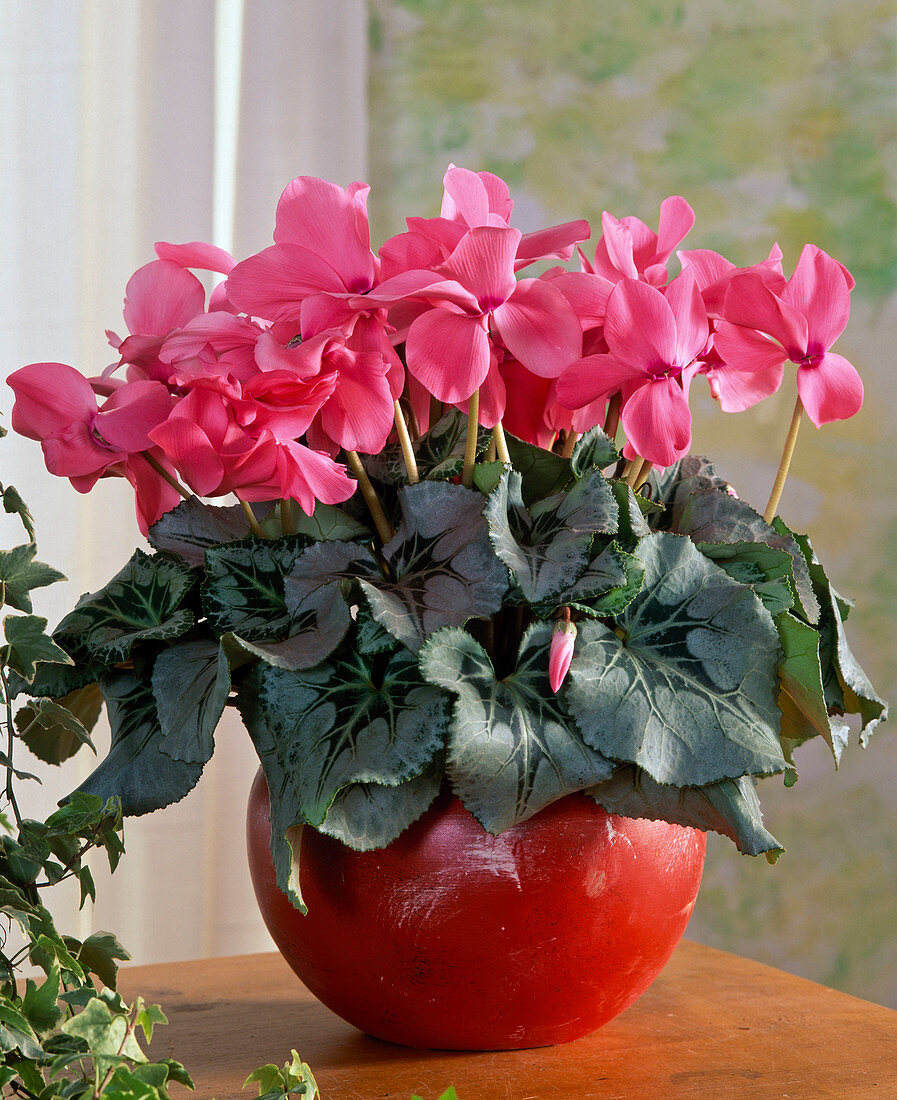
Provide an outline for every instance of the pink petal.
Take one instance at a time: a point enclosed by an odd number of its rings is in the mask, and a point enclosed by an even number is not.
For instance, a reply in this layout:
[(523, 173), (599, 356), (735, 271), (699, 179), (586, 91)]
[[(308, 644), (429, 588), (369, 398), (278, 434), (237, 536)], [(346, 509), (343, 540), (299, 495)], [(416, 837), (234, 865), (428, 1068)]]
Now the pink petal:
[(36, 363), (20, 368), (7, 378), (7, 383), (14, 391), (16, 398), (12, 413), (11, 422), (15, 431), (31, 439), (39, 440), (54, 434), (77, 422), (91, 423), (97, 411), (97, 401), (93, 390), (87, 379), (71, 366), (59, 363)]
[(513, 356), (529, 370), (542, 377), (556, 377), (568, 366), (582, 355), (582, 332), (579, 320), (565, 297), (548, 281), (529, 279), (519, 282), (513, 295), (493, 313), (493, 319), (503, 342)]
[(844, 267), (816, 246), (806, 244), (794, 272), (782, 296), (784, 300), (807, 318), (809, 352), (828, 350), (843, 331), (848, 321), (850, 309), (850, 293)]
[(553, 381), (535, 376), (514, 359), (506, 359), (497, 367), (505, 385), (505, 406), (502, 418), (505, 429), (518, 438), (547, 449), (552, 443), (555, 433), (553, 429), (545, 423), (545, 411)]
[(607, 397), (634, 383), (641, 383), (645, 378), (644, 372), (610, 354), (597, 354), (584, 357), (566, 368), (555, 382), (558, 403), (569, 409), (579, 409), (598, 401), (606, 401)]
[(172, 396), (163, 384), (153, 381), (135, 381), (118, 388), (106, 401), (95, 419), (95, 429), (109, 445), (124, 452), (137, 452), (149, 449), (152, 445), (147, 433), (168, 417), (172, 409)]
[[(493, 355), (493, 361), (486, 377), (479, 389), (478, 423), (482, 426), (491, 429), (504, 417), (506, 410), (507, 391), (504, 379), (498, 368), (497, 357)], [(465, 413), (469, 413), (469, 401), (459, 403), (459, 407)]]
[(381, 262), (381, 277), (385, 281), (408, 270), (417, 270), (434, 268), (443, 261), (456, 245), (458, 241), (453, 241), (448, 249), (442, 247), (439, 243), (420, 233), (409, 232), (394, 236), (383, 244), (378, 252)]
[(48, 471), (58, 476), (71, 477), (94, 474), (103, 470), (123, 458), (123, 454), (113, 449), (101, 446), (96, 440), (87, 422), (80, 421), (71, 424), (63, 430), (42, 440), (42, 447)]
[(621, 419), (628, 441), (637, 453), (658, 467), (667, 467), (687, 453), (691, 442), (691, 416), (685, 396), (677, 382), (671, 378), (648, 382), (634, 391), (624, 405)]
[(680, 196), (670, 196), (663, 201), (661, 205), (654, 261), (660, 263), (664, 263), (677, 246), (693, 227), (695, 220), (695, 214), (689, 203)]
[[(279, 495), (297, 500), (308, 516), (313, 513), (316, 501), (328, 504), (342, 503), (352, 496), (357, 486), (357, 482), (349, 478), (344, 467), (334, 462), (330, 457), (295, 442), (287, 444), (279, 444), (277, 448), (277, 469), (280, 480)], [(244, 499), (269, 499), (251, 495), (251, 488), (238, 493)]]
[(591, 231), (588, 221), (578, 220), (523, 235), (517, 250), (515, 269), (518, 270), (537, 260), (551, 258), (569, 260), (575, 244), (588, 239)]
[(573, 624), (567, 623), (556, 629), (553, 634), (550, 647), (549, 668), (549, 681), (552, 692), (557, 693), (562, 685), (571, 664), (575, 645), (576, 629)]
[(234, 266), (236, 262), (228, 252), (208, 243), (196, 241), (178, 245), (166, 242), (156, 242), (155, 247), (156, 256), (162, 260), (169, 260), (183, 267), (219, 272), (227, 275)]
[(550, 279), (550, 284), (565, 297), (578, 317), (583, 330), (603, 325), (605, 319), (607, 303), (610, 294), (616, 284), (600, 276), (581, 272), (565, 272)]
[(864, 391), (863, 384), (858, 373), (851, 363), (838, 354), (827, 352), (816, 363), (799, 366), (797, 374), (797, 387), (800, 398), (810, 418), (817, 427), (829, 422), (846, 419), (858, 412), (863, 403)]
[[(129, 457), (123, 468), (124, 475), (135, 489), (135, 502), (138, 526), (142, 534), (146, 535), (149, 529), (161, 516), (175, 507), (181, 500), (180, 494), (138, 453)], [(175, 473), (159, 452), (153, 456), (171, 473)]]
[(638, 278), (638, 271), (633, 258), (633, 242), (631, 230), (622, 222), (606, 211), (602, 215), (601, 221), (603, 234), (602, 243), (612, 266), (625, 277)]
[(672, 311), (676, 322), (678, 350), (675, 365), (684, 367), (688, 365), (705, 349), (709, 336), (709, 322), (705, 305), (693, 273), (684, 271), (665, 288), (664, 296)]
[(127, 283), (124, 307), (124, 318), (130, 333), (139, 335), (164, 336), (176, 328), (182, 327), (204, 309), (205, 293), (201, 283), (191, 272), (169, 260), (155, 260), (138, 269)]
[(355, 351), (375, 352), (382, 356), (388, 367), (387, 378), (393, 400), (400, 398), (404, 390), (406, 377), (404, 366), (390, 340), (381, 311), (358, 315), (346, 345)]
[(394, 403), (386, 375), (387, 365), (378, 353), (354, 353), (344, 348), (333, 360), (338, 366), (338, 381), (334, 392), (324, 405), (319, 415), (321, 427), (342, 449), (378, 454), (385, 446), (394, 424)]
[(409, 370), (438, 400), (453, 404), (466, 400), (482, 383), (488, 372), (490, 364), (489, 340), (481, 319), (454, 312), (446, 308), (434, 308), (416, 319), (410, 327), (406, 343), (406, 361)]
[(781, 379), (786, 355), (780, 345), (756, 330), (731, 324), (725, 321), (718, 321), (714, 336), (714, 348), (724, 361), (728, 369), (739, 372), (764, 372)]
[(245, 313), (275, 321), (286, 320), (299, 321), (301, 301), (310, 295), (322, 292), (344, 293), (346, 288), (338, 272), (325, 260), (307, 248), (294, 244), (278, 244), (268, 248), (235, 265), (227, 280), (227, 295), (232, 304)]
[(485, 226), (490, 212), (489, 197), (485, 185), (476, 172), (451, 165), (444, 175), (444, 193), (441, 210), (441, 218), (463, 221), (468, 227)]
[(167, 421), (153, 429), (151, 433), (152, 439), (194, 492), (201, 496), (211, 495), (217, 490), (224, 476), (224, 464), (217, 450), (201, 427), (186, 417), (173, 415)]
[(488, 312), (503, 302), (513, 293), (516, 283), (514, 276), (514, 259), (521, 236), (519, 230), (508, 228), (478, 227), (468, 231), (450, 257), (442, 266), (442, 270), (449, 278), (458, 282), (476, 297), (482, 312)]
[(620, 359), (637, 366), (644, 372), (651, 372), (663, 367), (677, 364), (678, 348), (678, 334), (672, 309), (660, 291), (634, 279), (625, 279), (618, 283), (608, 300), (605, 320), (604, 335), (611, 352)]
[(708, 373), (712, 391), (718, 397), (722, 410), (728, 413), (744, 411), (775, 393), (781, 385), (783, 374), (783, 365), (780, 361), (778, 365), (766, 370), (744, 370), (734, 369), (725, 364), (713, 367)]
[(724, 319), (734, 324), (761, 331), (771, 336), (781, 344), (791, 359), (798, 360), (806, 354), (808, 335), (807, 321), (804, 315), (770, 291), (759, 274), (752, 272), (734, 276), (730, 282), (725, 297), (722, 313)]
[(298, 245), (326, 260), (340, 276), (345, 289), (360, 294), (373, 285), (375, 271), (374, 258), (370, 250), (366, 216), (364, 212), (364, 195), (359, 206), (359, 196), (364, 185), (355, 185), (347, 191), (332, 183), (313, 177), (298, 177), (289, 184), (282, 194), (277, 206), (274, 239), (276, 244)]

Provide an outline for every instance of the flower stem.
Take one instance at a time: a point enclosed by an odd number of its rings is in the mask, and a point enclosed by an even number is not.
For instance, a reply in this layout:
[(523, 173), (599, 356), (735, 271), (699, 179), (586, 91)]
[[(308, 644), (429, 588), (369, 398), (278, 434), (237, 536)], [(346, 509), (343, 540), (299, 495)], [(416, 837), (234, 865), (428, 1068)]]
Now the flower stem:
[(803, 413), (803, 406), (799, 395), (796, 400), (789, 429), (775, 481), (772, 490), (763, 518), (766, 523), (771, 523), (776, 514), (783, 490), (796, 444), (797, 436)]
[(469, 405), (466, 446), (462, 476), (462, 485), (468, 489), (473, 485), (473, 475), (476, 458), (478, 434), (479, 398), (479, 388), (470, 396)]
[(576, 443), (580, 435), (570, 428), (566, 433), (561, 455), (564, 458), (571, 458)]
[(493, 437), (496, 447), (496, 453), (499, 460), (507, 465), (511, 465), (511, 460), (503, 427), (501, 420), (499, 420), (493, 429)]
[(154, 470), (185, 499), (197, 499), (194, 495), (183, 487), (158, 461), (158, 460), (147, 451), (140, 452), (148, 463)]
[(644, 485), (648, 478), (653, 467), (653, 465), (649, 460), (644, 460), (633, 485), (633, 490), (637, 492)]
[(623, 476), (624, 480), (634, 489), (646, 460), (639, 456), (630, 461), (624, 469)]
[(347, 463), (352, 473), (358, 481), (364, 499), (367, 505), (382, 543), (388, 542), (395, 533), (386, 516), (376, 492), (364, 468), (358, 453), (354, 451), (345, 451)]
[(403, 457), (409, 484), (415, 484), (420, 481), (411, 439), (399, 400), (394, 401), (394, 417), (396, 429)]
[(248, 521), (250, 529), (255, 536), (262, 538), (266, 538), (265, 534), (260, 525), (250, 505), (247, 501), (240, 499), (239, 502)]
[(280, 513), (282, 533), (288, 535), (295, 533), (295, 520), (291, 498), (282, 498), (280, 505)]
[(618, 391), (610, 399), (603, 428), (604, 433), (613, 441), (616, 437), (619, 426), (622, 404), (622, 395)]

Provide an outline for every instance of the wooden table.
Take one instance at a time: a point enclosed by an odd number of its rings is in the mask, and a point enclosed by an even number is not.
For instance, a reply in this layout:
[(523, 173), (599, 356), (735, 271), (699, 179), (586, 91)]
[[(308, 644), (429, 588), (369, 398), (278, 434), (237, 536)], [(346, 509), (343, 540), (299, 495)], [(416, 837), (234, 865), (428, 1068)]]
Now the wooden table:
[(365, 1037), (321, 1006), (275, 953), (129, 968), (121, 972), (120, 987), (128, 1000), (138, 993), (163, 1007), (171, 1026), (157, 1029), (152, 1048), (158, 1058), (171, 1053), (191, 1070), (201, 1100), (250, 1100), (258, 1094), (255, 1085), (241, 1093), (242, 1080), (259, 1064), (288, 1061), (292, 1047), (310, 1064), (325, 1100), (410, 1100), (411, 1093), (433, 1100), (453, 1084), (460, 1100), (645, 1100), (735, 1100), (763, 1098), (798, 1100), (895, 1100), (897, 1096), (897, 1013), (752, 961), (683, 940), (664, 972), (638, 1003), (592, 1036), (563, 1046), (504, 1053), (464, 1053), (412, 1050)]

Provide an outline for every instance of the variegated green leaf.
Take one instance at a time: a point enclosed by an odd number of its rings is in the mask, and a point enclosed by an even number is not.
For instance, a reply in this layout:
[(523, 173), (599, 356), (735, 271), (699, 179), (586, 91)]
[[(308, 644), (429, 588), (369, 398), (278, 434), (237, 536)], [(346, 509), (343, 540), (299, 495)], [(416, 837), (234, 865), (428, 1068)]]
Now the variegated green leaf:
[(160, 730), (158, 748), (173, 760), (203, 764), (211, 757), (214, 746), (214, 733), (223, 712), (231, 687), (228, 662), (222, 644), (205, 638), (178, 643), (162, 651), (155, 660), (152, 676), (152, 686), (157, 705)]

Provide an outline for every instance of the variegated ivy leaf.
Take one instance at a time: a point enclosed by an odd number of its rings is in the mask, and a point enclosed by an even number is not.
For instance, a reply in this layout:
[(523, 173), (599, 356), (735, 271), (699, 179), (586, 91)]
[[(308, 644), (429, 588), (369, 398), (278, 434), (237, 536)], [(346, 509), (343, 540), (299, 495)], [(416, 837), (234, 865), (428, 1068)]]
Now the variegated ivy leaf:
[(368, 783), (353, 784), (339, 791), (318, 831), (334, 837), (355, 850), (366, 851), (383, 847), (391, 843), (428, 809), (439, 793), (443, 777), (443, 761), (441, 755), (420, 774), (396, 786)]
[(138, 549), (125, 567), (100, 591), (83, 596), (55, 630), (53, 636), (69, 653), (82, 660), (111, 664), (127, 659), (135, 642), (170, 640), (182, 635), (194, 624), (193, 612), (181, 606), (196, 577), (186, 565), (167, 557), (146, 554)]
[(627, 817), (667, 821), (708, 831), (714, 831), (732, 839), (741, 853), (753, 856), (768, 852), (767, 858), (772, 862), (785, 850), (764, 827), (755, 784), (751, 777), (746, 776), (736, 780), (728, 779), (702, 787), (681, 787), (659, 784), (642, 770), (631, 765), (618, 768), (610, 779), (585, 792), (608, 812)]
[[(561, 592), (571, 590), (588, 566), (594, 535), (615, 532), (617, 525), (617, 504), (601, 472), (596, 469), (588, 472), (565, 493), (560, 493), (539, 501), (527, 509), (522, 499), (522, 476), (514, 470), (506, 472), (488, 499), (484, 512), (493, 546), (497, 555), (511, 571), (526, 600), (532, 604), (544, 603)], [(624, 583), (625, 575), (619, 567), (604, 585), (604, 589)], [(592, 591), (580, 593), (580, 598), (596, 594), (604, 580), (596, 574), (592, 579)]]
[[(165, 514), (149, 530), (148, 537), (150, 544), (158, 550), (165, 550), (177, 555), (192, 566), (203, 566), (205, 550), (212, 547), (244, 539), (250, 534), (248, 520), (240, 505), (223, 507), (204, 504), (193, 497), (182, 502)], [(261, 521), (269, 514), (273, 506), (270, 502), (252, 505), (257, 518)]]
[(395, 536), (383, 548), (383, 555), (395, 578), (392, 582), (372, 575), (360, 583), (377, 621), (415, 653), (431, 632), (446, 626), (459, 625), (472, 618), (489, 616), (500, 609), (508, 583), (507, 570), (495, 556), (482, 512), (484, 501), (481, 493), (446, 482), (422, 482), (399, 489), (402, 518)]
[(72, 664), (72, 658), (46, 634), (47, 619), (36, 615), (9, 615), (3, 619), (3, 632), (6, 644), (0, 647), (0, 661), (27, 684), (35, 679), (38, 667), (43, 663)]
[(459, 628), (439, 631), (429, 639), (419, 654), (423, 677), (456, 695), (449, 735), (446, 767), (452, 786), (464, 804), (489, 833), (496, 835), (565, 795), (592, 786), (609, 777), (615, 766), (585, 743), (548, 683), (548, 662), (552, 625), (538, 622), (529, 628), (522, 639), (515, 671), (500, 681), (486, 652), (469, 634)]
[(792, 559), (793, 579), (792, 592), (799, 610), (810, 623), (818, 622), (819, 605), (815, 595), (806, 562), (794, 537), (787, 529), (779, 530), (765, 522), (761, 516), (745, 502), (720, 489), (708, 489), (694, 492), (689, 496), (675, 530), (690, 536), (695, 543), (738, 543), (747, 542), (762, 543), (788, 552)]
[(290, 570), (306, 543), (305, 537), (293, 535), (270, 540), (246, 539), (208, 549), (205, 556), (206, 570), (202, 590), (203, 607), (215, 631), (220, 634), (232, 632), (247, 640), (280, 638), (290, 626), (290, 613), (286, 605), (284, 589), (284, 577)]
[(149, 679), (129, 668), (109, 671), (100, 681), (112, 735), (109, 753), (78, 790), (107, 799), (113, 796), (120, 797), (123, 811), (128, 816), (144, 814), (178, 801), (192, 789), (200, 778), (204, 762), (176, 761), (162, 751), (157, 706)]
[(0, 550), (0, 594), (2, 602), (19, 611), (28, 613), (32, 611), (31, 591), (65, 579), (64, 575), (48, 565), (34, 560), (38, 549), (33, 542), (15, 547), (10, 550)]
[(211, 757), (214, 746), (214, 733), (223, 712), (231, 687), (228, 661), (222, 645), (218, 641), (199, 639), (179, 643), (165, 649), (157, 656), (152, 673), (152, 687), (156, 701), (161, 734), (158, 744), (161, 751), (174, 760), (204, 764)]
[(734, 581), (701, 554), (686, 537), (657, 532), (642, 540), (634, 552), (646, 565), (643, 589), (616, 620), (616, 631), (594, 621), (581, 624), (566, 689), (567, 704), (588, 744), (612, 760), (637, 764), (658, 782), (680, 786), (699, 786), (744, 774), (774, 772), (786, 767), (780, 746), (775, 671), (781, 652), (773, 619), (750, 589)]
[[(316, 668), (297, 672), (265, 667), (260, 678), (261, 708), (280, 766), (291, 774), (301, 818), (316, 827), (324, 821), (336, 794), (353, 784), (375, 783), (394, 787), (421, 773), (444, 744), (449, 708), (448, 697), (421, 679), (416, 660), (402, 649), (391, 656), (369, 656), (350, 650)], [(385, 822), (383, 831), (404, 825)]]

